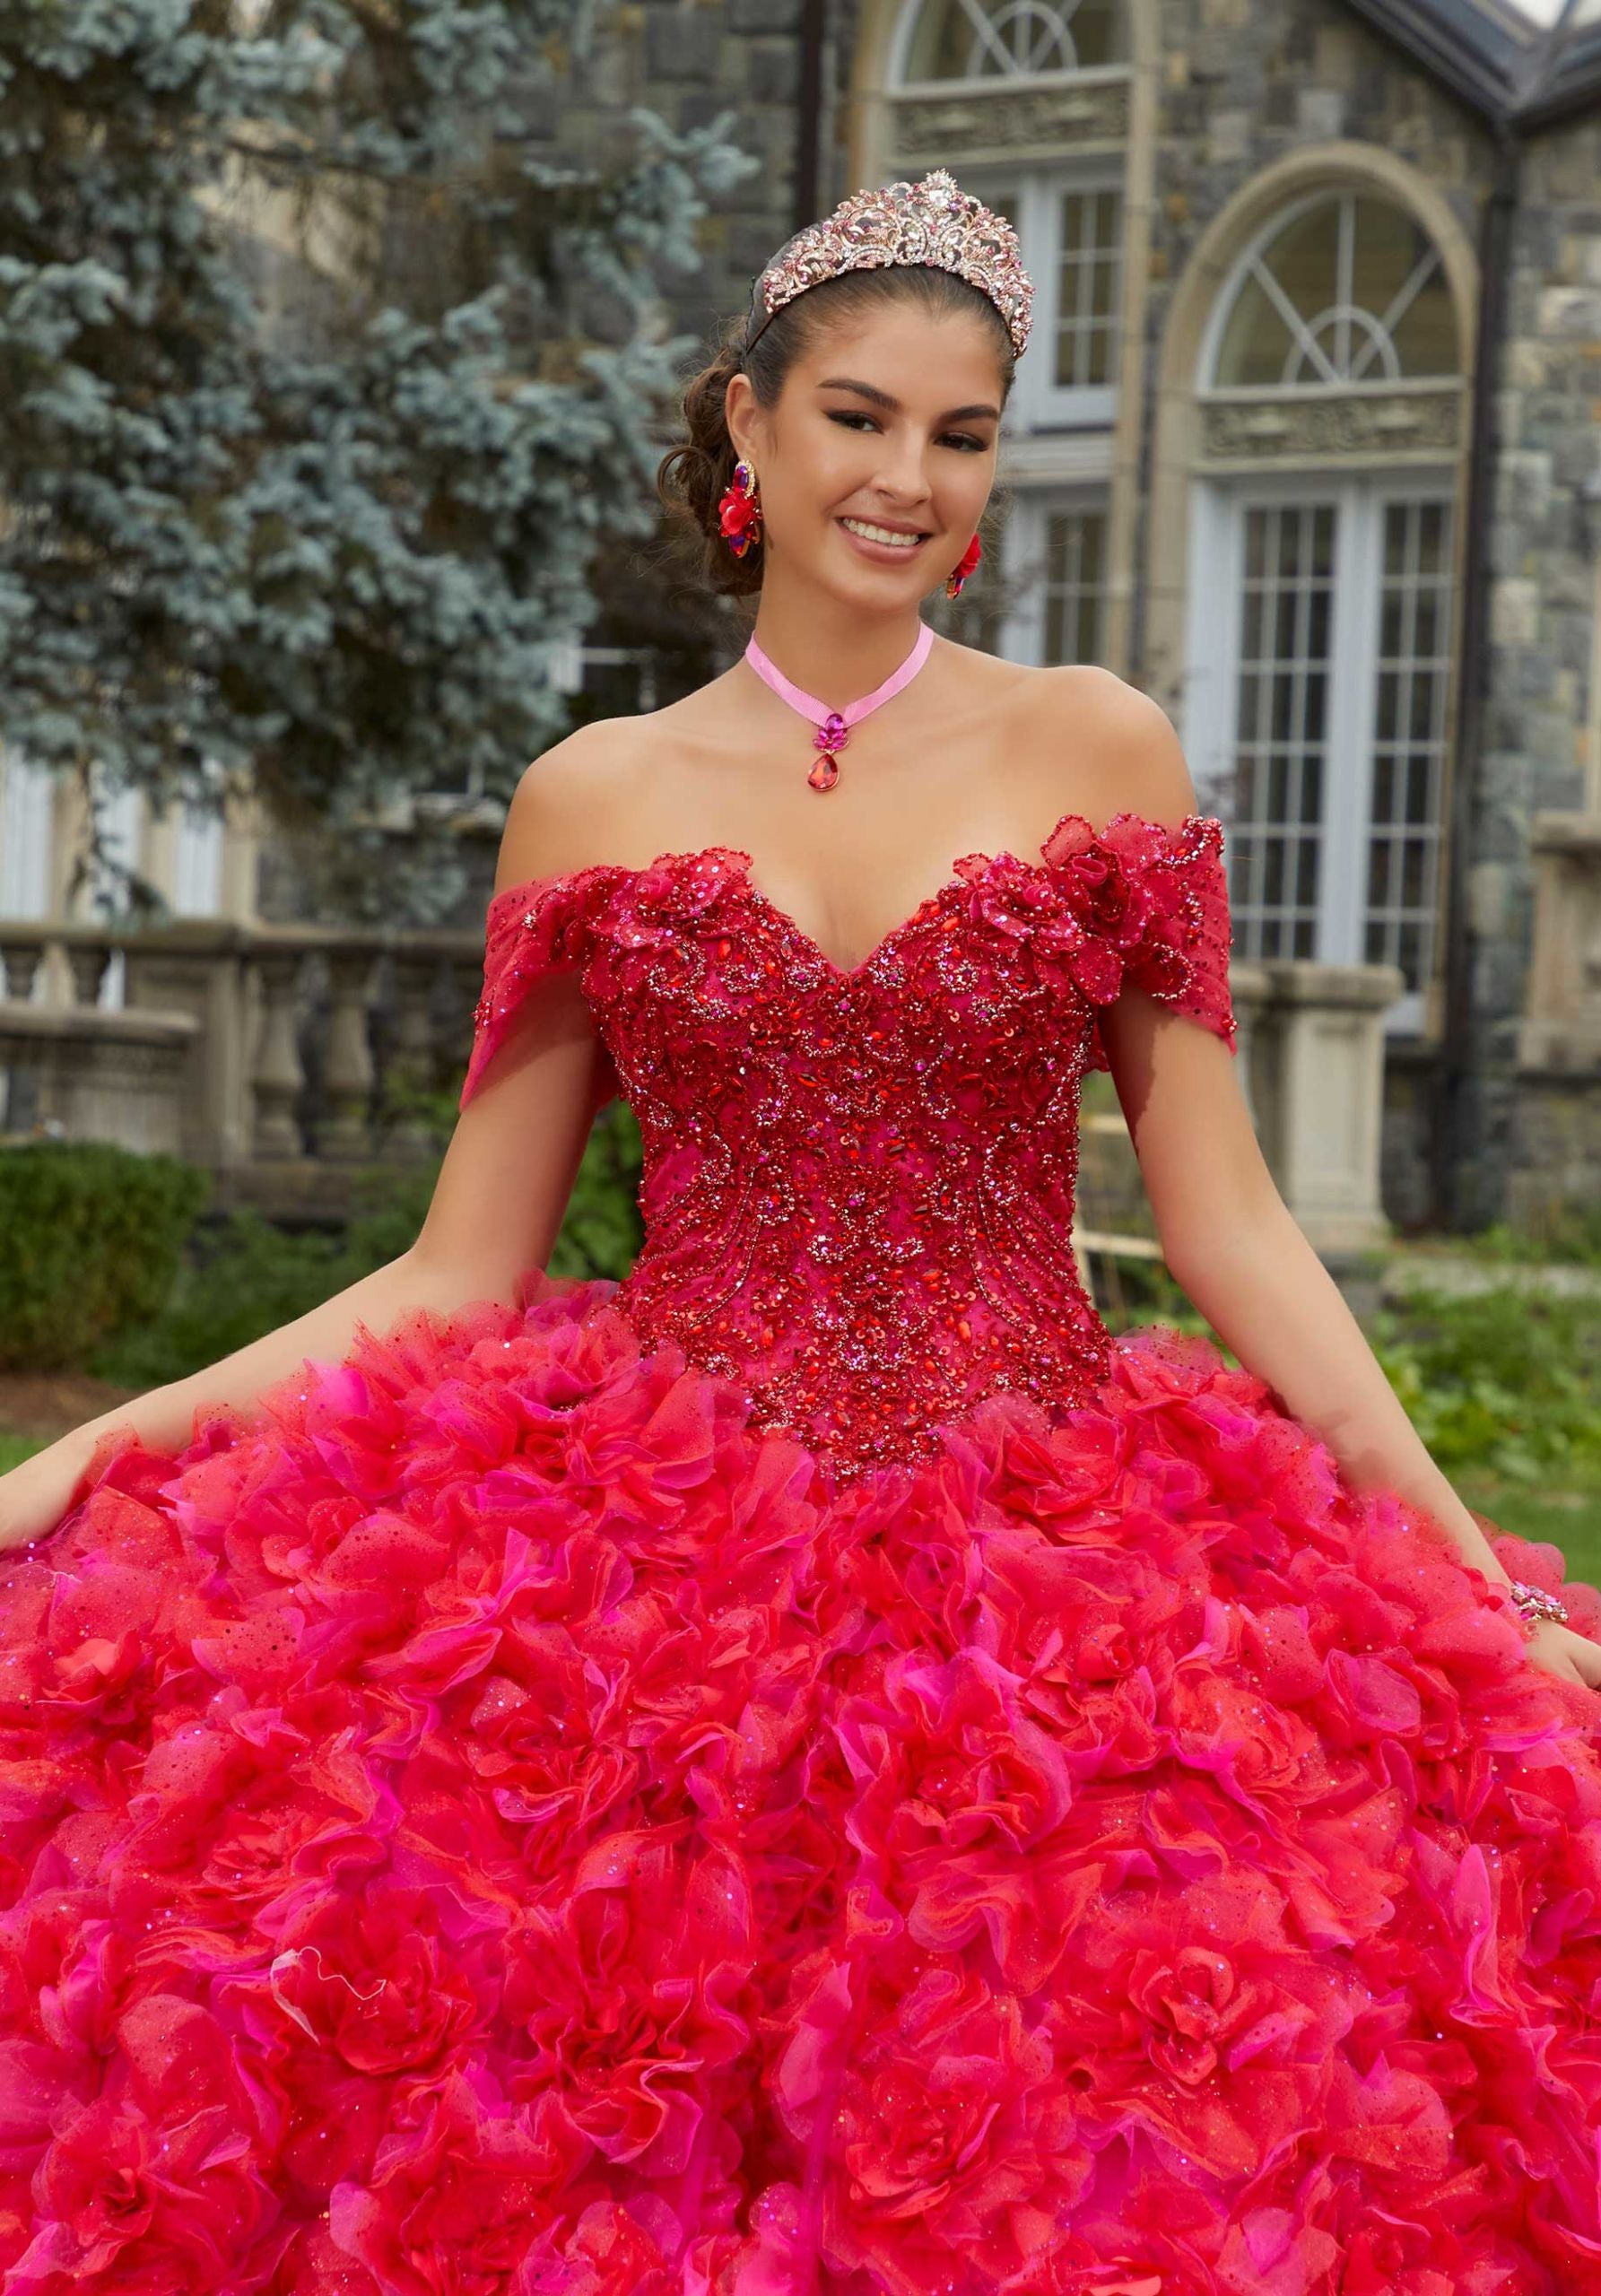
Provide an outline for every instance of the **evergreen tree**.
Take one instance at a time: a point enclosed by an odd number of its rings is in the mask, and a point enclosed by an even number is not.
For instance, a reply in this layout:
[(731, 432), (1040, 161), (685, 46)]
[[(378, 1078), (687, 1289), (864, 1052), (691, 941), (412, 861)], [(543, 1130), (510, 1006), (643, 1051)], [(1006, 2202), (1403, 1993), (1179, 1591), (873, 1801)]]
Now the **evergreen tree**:
[[(0, 733), (25, 756), (82, 777), (91, 796), (131, 784), (158, 799), (209, 797), (216, 771), (245, 776), (281, 822), (326, 827), (348, 850), (378, 852), (374, 821), (398, 793), (482, 780), (500, 796), (564, 722), (551, 665), (591, 620), (590, 567), (602, 540), (651, 530), (658, 419), (686, 344), (664, 335), (658, 292), (665, 270), (692, 268), (707, 200), (758, 164), (728, 145), (727, 120), (681, 136), (638, 111), (620, 148), (586, 171), (550, 164), (528, 128), (530, 89), (588, 33), (579, 0), (0, 0)], [(396, 880), (387, 848), (369, 907), (438, 913), (452, 888)]]

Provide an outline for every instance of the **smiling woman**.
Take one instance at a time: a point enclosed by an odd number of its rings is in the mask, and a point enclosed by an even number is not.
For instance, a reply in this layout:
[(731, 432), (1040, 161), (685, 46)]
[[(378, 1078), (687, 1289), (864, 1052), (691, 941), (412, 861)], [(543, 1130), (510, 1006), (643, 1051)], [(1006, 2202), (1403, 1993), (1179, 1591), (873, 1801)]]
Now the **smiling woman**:
[[(941, 580), (953, 573), (970, 544), (994, 481), (997, 432), (1015, 369), (1012, 337), (993, 300), (967, 280), (932, 265), (855, 270), (822, 281), (770, 316), (747, 344), (743, 323), (730, 329), (718, 359), (688, 387), (684, 404), (689, 436), (663, 461), (663, 497), (707, 540), (707, 574), (713, 587), (746, 596), (763, 588), (775, 550), (796, 553), (805, 515), (787, 497), (798, 460), (782, 450), (793, 422), (797, 440), (813, 440), (819, 422), (864, 441), (855, 451), (807, 446), (811, 485), (831, 491), (831, 500), (814, 505), (863, 565), (918, 570), (918, 598), (931, 587), (926, 566)], [(722, 548), (717, 507), (732, 483), (736, 461), (754, 474), (763, 508), (762, 549), (732, 563)], [(840, 357), (871, 330), (878, 363), (908, 364), (918, 387), (906, 395)], [(931, 373), (926, 365), (930, 322), (935, 326), (940, 362)], [(946, 466), (964, 458), (974, 467), (957, 475)], [(896, 361), (893, 335), (912, 358)]]
[[(0, 2164), (0, 2261), (39, 2291), (545, 2289), (553, 2296), (1001, 2296), (1562, 2294), (1601, 2258), (1601, 2024), (1594, 1913), (1601, 1856), (1601, 1598), (1470, 1514), (1429, 1456), (1265, 1164), (1239, 1081), (1224, 848), (1162, 709), (1103, 669), (1030, 670), (934, 636), (922, 601), (970, 561), (1029, 308), (1008, 228), (938, 175), (853, 200), (763, 273), (750, 326), (694, 383), (664, 484), (692, 513), (718, 586), (760, 599), (746, 657), (667, 709), (585, 727), (527, 768), (505, 822), (462, 1109), (417, 1243), (372, 1284), (128, 1413), (83, 1468), (0, 1479), (0, 2050), (12, 2073)], [(1169, 1264), (1219, 1338), (1106, 1328), (1073, 1249), (1081, 1091), (1110, 1070)], [(639, 1118), (644, 1245), (621, 1282), (558, 1283), (544, 1268), (594, 1112), (620, 1092)]]

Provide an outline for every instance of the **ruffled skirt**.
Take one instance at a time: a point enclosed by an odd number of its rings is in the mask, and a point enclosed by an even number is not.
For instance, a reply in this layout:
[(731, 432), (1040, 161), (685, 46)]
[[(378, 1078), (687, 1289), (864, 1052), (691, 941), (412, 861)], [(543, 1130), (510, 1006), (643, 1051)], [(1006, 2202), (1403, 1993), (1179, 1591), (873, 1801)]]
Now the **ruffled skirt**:
[[(88, 1494), (48, 1539), (0, 1558), (0, 2291), (144, 2296), (1528, 2296), (1601, 2287), (1601, 1695), (1544, 1674), (1444, 1535), (1394, 1495), (1352, 1492), (1326, 1448), (1206, 1342), (1156, 1328), (1115, 1343), (1111, 1376), (1089, 1405), (1059, 1413), (1002, 1394), (944, 1429), (939, 1458), (840, 1484), (797, 1442), (750, 1430), (742, 1388), (640, 1344), (605, 1283), (534, 1279), (522, 1303), (412, 1317), (272, 1389), (252, 1422), (221, 1406), (177, 1455), (107, 1438)], [(1558, 1552), (1504, 1539), (1514, 1575), (1559, 1586)], [(1601, 1596), (1568, 1587), (1572, 1623), (1601, 1640)]]

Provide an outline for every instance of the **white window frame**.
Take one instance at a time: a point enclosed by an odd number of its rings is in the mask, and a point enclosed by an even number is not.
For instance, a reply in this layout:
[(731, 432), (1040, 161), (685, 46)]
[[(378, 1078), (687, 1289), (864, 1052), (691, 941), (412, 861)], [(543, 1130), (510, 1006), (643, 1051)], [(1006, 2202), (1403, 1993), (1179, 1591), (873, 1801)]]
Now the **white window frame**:
[(1128, 76), (1131, 67), (1127, 59), (1097, 65), (1057, 67), (1043, 71), (1022, 71), (1009, 67), (1002, 73), (976, 76), (912, 79), (907, 71), (908, 58), (927, 0), (906, 0), (895, 29), (889, 58), (888, 83), (892, 91), (927, 96), (959, 90), (995, 90), (1021, 86), (1056, 86)]
[[(187, 796), (178, 802), (173, 841), (170, 906), (176, 916), (215, 917), (221, 913), (223, 874), (224, 821), (222, 816)], [(223, 778), (220, 762), (207, 758), (203, 777), (214, 789)]]
[(51, 770), (27, 758), (13, 745), (0, 746), (0, 915), (16, 918), (42, 919), (48, 916), (52, 899), (56, 778)]
[[(1348, 300), (1336, 301), (1311, 321), (1296, 308), (1275, 273), (1271, 252), (1293, 222), (1320, 206), (1334, 204), (1338, 216), (1339, 284), (1349, 284), (1356, 251), (1355, 208), (1361, 200), (1388, 207), (1423, 230), (1414, 215), (1379, 187), (1324, 182), (1273, 211), (1238, 253), (1209, 315), (1196, 366), (1197, 387), (1203, 395), (1225, 396), (1231, 402), (1285, 399), (1317, 394), (1362, 394), (1438, 387), (1452, 378), (1450, 372), (1402, 375), (1392, 331), (1423, 289), (1447, 278), (1442, 250), (1425, 230), (1428, 249), (1386, 312), (1374, 312)], [(1230, 322), (1241, 297), (1254, 281), (1276, 306), (1292, 339), (1291, 355), (1302, 364), (1296, 378), (1253, 385), (1218, 383), (1217, 368)], [(1343, 370), (1352, 362), (1353, 326), (1362, 347), (1361, 361), (1370, 370), (1356, 377)], [(1315, 322), (1337, 326), (1332, 359)], [(1306, 366), (1327, 370), (1309, 375)]]
[(1017, 225), (1023, 265), (1035, 283), (1030, 349), (1020, 361), (1007, 413), (1007, 432), (1110, 426), (1116, 419), (1117, 380), (1102, 385), (1060, 385), (1051, 380), (1060, 308), (1061, 247), (1058, 222), (1060, 199), (1066, 192), (1113, 192), (1119, 202), (1113, 301), (1109, 325), (1114, 344), (1120, 329), (1126, 292), (1127, 213), (1126, 172), (1121, 158), (1104, 156), (1075, 164), (1022, 162), (1015, 166), (978, 165), (964, 172), (964, 186), (986, 200), (1015, 189)]
[[(1186, 679), (1181, 706), (1184, 744), (1201, 806), (1230, 824), (1240, 642), (1246, 510), (1266, 504), (1333, 504), (1336, 513), (1321, 871), (1313, 938), (1317, 961), (1353, 965), (1365, 962), (1368, 846), (1371, 831), (1384, 516), (1386, 506), (1399, 500), (1440, 501), (1454, 521), (1456, 496), (1449, 475), (1435, 468), (1346, 474), (1308, 471), (1197, 482), (1191, 497)], [(1428, 983), (1419, 991), (1407, 990), (1384, 1014), (1387, 1033), (1416, 1034), (1423, 1029)], [(1449, 751), (1442, 758), (1436, 841), (1443, 852)], [(1440, 948), (1438, 897), (1430, 970), (1438, 970)], [(1447, 665), (1445, 703), (1449, 714), (1453, 665)], [(1447, 631), (1454, 631), (1454, 601), (1448, 599)]]
[[(1005, 658), (1036, 666), (1046, 664), (1044, 570), (1048, 545), (1048, 523), (1053, 513), (1092, 510), (1107, 520), (1109, 544), (1109, 495), (1103, 483), (1071, 486), (1044, 484), (1020, 489), (1014, 496), (1005, 535), (1000, 575), (1009, 592), (1017, 586), (998, 629), (998, 648)], [(1023, 569), (1039, 568), (1039, 579), (1024, 582)], [(1103, 622), (1108, 600), (1103, 590)]]

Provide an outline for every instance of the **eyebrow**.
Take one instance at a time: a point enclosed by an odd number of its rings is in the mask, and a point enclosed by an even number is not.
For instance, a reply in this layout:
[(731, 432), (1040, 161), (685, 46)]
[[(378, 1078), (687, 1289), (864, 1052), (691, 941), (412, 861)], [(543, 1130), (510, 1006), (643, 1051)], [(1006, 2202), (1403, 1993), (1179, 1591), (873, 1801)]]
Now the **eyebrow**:
[[(852, 391), (891, 412), (901, 412), (901, 402), (892, 395), (863, 381), (844, 378), (831, 378), (819, 382), (818, 387), (822, 389), (836, 388)], [(988, 403), (977, 403), (946, 411), (938, 420), (944, 422), (988, 417), (999, 420), (1000, 409)]]

